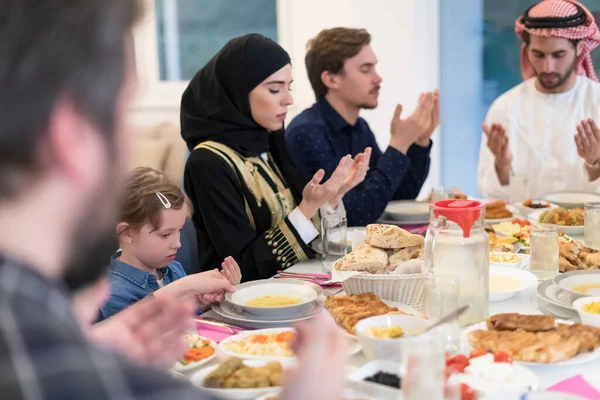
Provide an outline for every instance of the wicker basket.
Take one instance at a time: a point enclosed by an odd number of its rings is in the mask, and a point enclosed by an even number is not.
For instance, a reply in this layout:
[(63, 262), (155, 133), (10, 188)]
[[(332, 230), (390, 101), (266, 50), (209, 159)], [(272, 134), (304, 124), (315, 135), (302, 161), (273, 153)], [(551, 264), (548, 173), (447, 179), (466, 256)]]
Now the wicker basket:
[(420, 312), (425, 312), (425, 288), (427, 280), (427, 274), (387, 274), (383, 275), (373, 274), (359, 274), (347, 279), (341, 283), (347, 294), (352, 294), (373, 293), (383, 299), (398, 302), (414, 308)]

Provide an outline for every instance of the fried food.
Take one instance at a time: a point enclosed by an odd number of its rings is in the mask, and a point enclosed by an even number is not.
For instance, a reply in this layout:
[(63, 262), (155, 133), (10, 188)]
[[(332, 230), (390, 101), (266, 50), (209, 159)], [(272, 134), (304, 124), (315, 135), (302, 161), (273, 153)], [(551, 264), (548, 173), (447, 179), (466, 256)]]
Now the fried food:
[(333, 296), (327, 296), (325, 303), (325, 308), (333, 317), (338, 325), (344, 328), (349, 333), (354, 334), (356, 324), (361, 320), (373, 316), (384, 315), (390, 313), (398, 313), (405, 314), (396, 307), (388, 307), (379, 297), (372, 293), (362, 293), (364, 294)]
[(490, 352), (503, 351), (511, 355), (514, 360), (526, 362), (546, 363), (554, 363), (569, 360), (578, 354), (580, 345), (580, 341), (575, 337), (564, 338), (564, 336), (555, 331), (539, 332), (527, 332), (522, 330), (510, 331), (480, 330), (470, 331), (468, 336), (470, 344), (475, 348), (483, 348)]
[(506, 207), (506, 203), (501, 200), (492, 202), (485, 204), (485, 219), (497, 219), (510, 218), (514, 215)]
[(549, 210), (545, 211), (541, 214), (539, 218), (539, 222), (548, 224), (552, 224), (562, 226), (584, 226), (584, 210), (580, 208), (569, 210), (562, 208), (556, 208)]
[(559, 272), (565, 272), (577, 270), (600, 269), (600, 252), (586, 247), (581, 242), (573, 240), (567, 241), (563, 239), (559, 243)]
[(516, 313), (505, 313), (503, 314), (497, 314), (490, 317), (486, 322), (489, 330), (495, 330), (499, 331), (520, 329), (524, 331), (535, 332), (551, 330), (555, 328), (555, 318), (550, 316), (540, 315), (524, 315)]
[(527, 362), (546, 363), (554, 363), (568, 360), (581, 353), (591, 352), (600, 347), (600, 329), (592, 326), (577, 324), (556, 324), (554, 317), (539, 315), (500, 314), (490, 317), (487, 322), (488, 330), (476, 330), (469, 332), (468, 337), (470, 344), (475, 348), (483, 348), (490, 352), (503, 351), (509, 353), (515, 360)]
[(259, 367), (250, 367), (245, 365), (241, 359), (235, 358), (230, 358), (218, 367), (205, 378), (204, 382), (204, 386), (211, 388), (250, 388), (273, 387), (280, 386), (282, 381), (283, 369), (281, 363), (277, 361), (270, 362), (263, 366)]

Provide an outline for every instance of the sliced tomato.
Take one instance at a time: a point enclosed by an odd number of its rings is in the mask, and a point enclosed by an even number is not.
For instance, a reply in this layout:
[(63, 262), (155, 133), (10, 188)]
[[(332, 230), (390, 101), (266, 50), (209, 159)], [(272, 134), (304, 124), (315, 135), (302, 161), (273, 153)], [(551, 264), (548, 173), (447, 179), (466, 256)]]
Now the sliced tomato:
[(474, 400), (475, 398), (475, 394), (472, 388), (463, 382), (461, 385), (461, 400)]
[(507, 353), (502, 351), (498, 351), (494, 353), (494, 362), (503, 363), (507, 363), (512, 364), (513, 360), (511, 356)]
[(465, 355), (459, 354), (455, 356), (454, 356), (452, 360), (453, 365), (454, 364), (458, 364), (467, 366), (469, 364), (469, 360)]
[(477, 348), (470, 352), (469, 359), (471, 359), (476, 358), (484, 355), (488, 353), (487, 352), (485, 349), (479, 348)]

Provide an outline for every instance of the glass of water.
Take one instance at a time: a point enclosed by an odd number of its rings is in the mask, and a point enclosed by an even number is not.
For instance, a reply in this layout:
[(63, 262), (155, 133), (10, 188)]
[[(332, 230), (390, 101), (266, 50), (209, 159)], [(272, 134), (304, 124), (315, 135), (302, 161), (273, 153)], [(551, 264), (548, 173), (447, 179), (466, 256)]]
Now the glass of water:
[(585, 245), (590, 248), (597, 250), (600, 250), (600, 202), (591, 202), (585, 204), (585, 217), (584, 240)]
[(446, 200), (455, 198), (454, 197), (454, 191), (453, 189), (445, 188), (441, 187), (443, 188), (433, 189), (432, 188), (431, 197), (431, 202), (436, 202), (442, 200)]
[(528, 199), (528, 176), (525, 174), (513, 174), (509, 177), (509, 203), (517, 203), (522, 202)]
[(430, 332), (423, 335), (408, 338), (400, 342), (402, 363), (406, 371), (402, 381), (402, 388), (405, 400), (413, 400), (422, 399), (443, 400), (444, 396), (445, 378), (444, 374), (445, 368), (444, 347), (443, 338), (434, 332)]
[(541, 280), (553, 279), (559, 272), (559, 244), (558, 231), (557, 227), (540, 225), (535, 225), (531, 227), (530, 240), (530, 266), (531, 272), (535, 274)]
[(322, 270), (326, 273), (331, 273), (332, 267), (335, 262), (347, 254), (349, 245), (347, 238), (347, 220), (345, 217), (331, 216), (327, 216), (321, 219), (322, 260)]
[[(442, 317), (455, 310), (459, 307), (459, 277), (451, 275), (433, 274), (430, 277), (426, 285), (425, 300), (425, 307), (428, 318), (432, 324)], [(434, 330), (442, 338), (444, 349), (447, 353), (454, 354), (460, 349), (460, 343), (461, 330), (458, 320), (456, 320), (450, 323), (444, 324)]]

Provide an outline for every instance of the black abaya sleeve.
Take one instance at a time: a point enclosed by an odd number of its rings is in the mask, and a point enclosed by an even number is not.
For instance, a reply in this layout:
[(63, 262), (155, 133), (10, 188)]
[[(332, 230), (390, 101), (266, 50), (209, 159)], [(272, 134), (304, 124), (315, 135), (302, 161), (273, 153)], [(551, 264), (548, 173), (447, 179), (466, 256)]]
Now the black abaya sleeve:
[[(267, 210), (258, 208), (255, 199), (244, 190), (240, 179), (234, 169), (223, 158), (206, 149), (198, 149), (191, 154), (186, 165), (185, 176), (185, 187), (194, 205), (194, 224), (198, 232), (200, 259), (205, 261), (211, 258), (202, 257), (203, 252), (213, 252), (213, 262), (219, 262), (228, 256), (233, 256), (241, 267), (243, 281), (268, 278), (276, 274), (277, 270), (286, 268), (308, 258), (312, 251), (303, 241), (287, 217), (277, 226), (270, 230), (270, 215)], [(263, 212), (253, 214), (247, 206), (245, 198), (254, 210), (260, 210)], [(215, 265), (200, 265), (203, 270), (214, 268)]]

